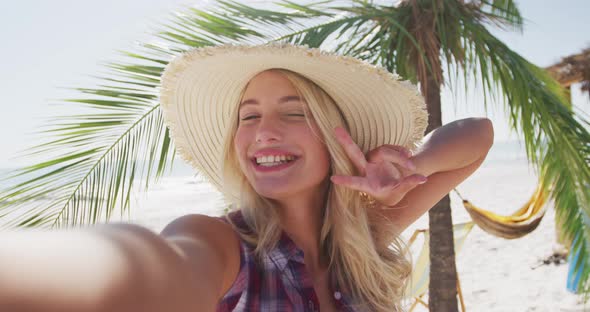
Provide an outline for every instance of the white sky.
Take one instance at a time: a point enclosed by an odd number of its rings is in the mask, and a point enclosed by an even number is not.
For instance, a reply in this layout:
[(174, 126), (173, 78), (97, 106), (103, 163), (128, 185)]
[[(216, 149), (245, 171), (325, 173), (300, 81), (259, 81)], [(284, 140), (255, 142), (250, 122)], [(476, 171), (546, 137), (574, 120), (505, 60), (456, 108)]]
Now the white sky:
[[(98, 82), (88, 76), (106, 72), (100, 63), (119, 59), (115, 50), (133, 50), (134, 41), (146, 41), (159, 23), (168, 18), (173, 11), (180, 9), (182, 5), (192, 5), (206, 1), (170, 0), (114, 0), (92, 1), (57, 0), (47, 1), (18, 0), (0, 2), (0, 63), (3, 74), (0, 78), (0, 168), (19, 166), (24, 161), (13, 157), (20, 151), (34, 143), (32, 134), (39, 129), (44, 119), (60, 108), (59, 113), (68, 114), (61, 106), (49, 105), (58, 103), (57, 99), (75, 97), (79, 94), (58, 88), (67, 87), (94, 87)], [(524, 34), (494, 32), (507, 44), (526, 58), (539, 66), (547, 66), (558, 61), (564, 56), (579, 52), (590, 45), (590, 25), (587, 14), (590, 10), (590, 1), (584, 0), (567, 1), (531, 0), (522, 0), (517, 2), (527, 21)], [(454, 112), (454, 98), (446, 90), (443, 94), (443, 122), (471, 116), (486, 116), (481, 100), (477, 93), (466, 102), (460, 95)], [(516, 140), (516, 135), (510, 135), (506, 120), (499, 106), (487, 114), (494, 122), (497, 141)], [(574, 104), (588, 112), (590, 108), (590, 101), (574, 89)]]

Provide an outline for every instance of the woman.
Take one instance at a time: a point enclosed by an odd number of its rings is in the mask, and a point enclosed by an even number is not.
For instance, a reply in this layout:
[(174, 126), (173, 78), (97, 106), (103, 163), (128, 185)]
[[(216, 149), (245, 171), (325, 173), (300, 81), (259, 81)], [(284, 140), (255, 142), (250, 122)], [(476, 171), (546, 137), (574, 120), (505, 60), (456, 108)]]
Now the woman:
[[(73, 266), (75, 277), (63, 279), (53, 288), (55, 267), (33, 258), (48, 253), (23, 247), (23, 243), (39, 242), (39, 236), (32, 233), (18, 235), (19, 245), (14, 244), (7, 254), (13, 255), (24, 250), (31, 254), (23, 258), (38, 270), (33, 281), (23, 281), (2, 271), (11, 287), (0, 286), (0, 307), (44, 307), (43, 312), (64, 307), (84, 311), (402, 311), (401, 301), (411, 266), (401, 251), (404, 243), (397, 236), (453, 188), (475, 171), (483, 161), (493, 141), (493, 129), (488, 119), (467, 119), (451, 123), (432, 132), (420, 143), (427, 121), (424, 102), (413, 88), (402, 83), (385, 71), (354, 59), (290, 45), (253, 46), (227, 46), (198, 49), (178, 57), (169, 64), (162, 78), (161, 101), (164, 115), (179, 153), (223, 193), (233, 209), (224, 219), (191, 214), (174, 220), (158, 236), (134, 225), (106, 225), (76, 236), (64, 233), (47, 233), (47, 245), (57, 245), (61, 238), (69, 241), (70, 247), (55, 247), (60, 253), (68, 252), (79, 261), (88, 260), (85, 251), (95, 250), (101, 264), (94, 274), (77, 267), (75, 259), (59, 260), (63, 269)], [(14, 261), (1, 261), (0, 268), (16, 268)]]

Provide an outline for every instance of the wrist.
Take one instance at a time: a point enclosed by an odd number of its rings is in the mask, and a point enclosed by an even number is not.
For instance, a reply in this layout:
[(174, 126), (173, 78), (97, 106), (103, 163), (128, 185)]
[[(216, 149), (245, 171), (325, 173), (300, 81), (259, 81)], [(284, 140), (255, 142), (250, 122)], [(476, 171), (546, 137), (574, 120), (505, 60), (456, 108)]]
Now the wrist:
[(416, 169), (412, 170), (402, 167), (400, 167), (400, 171), (404, 177), (414, 174), (419, 174), (423, 176), (427, 177), (434, 173), (434, 169), (430, 166), (433, 162), (427, 159), (427, 155), (423, 153), (419, 152), (410, 158), (410, 161), (414, 164)]

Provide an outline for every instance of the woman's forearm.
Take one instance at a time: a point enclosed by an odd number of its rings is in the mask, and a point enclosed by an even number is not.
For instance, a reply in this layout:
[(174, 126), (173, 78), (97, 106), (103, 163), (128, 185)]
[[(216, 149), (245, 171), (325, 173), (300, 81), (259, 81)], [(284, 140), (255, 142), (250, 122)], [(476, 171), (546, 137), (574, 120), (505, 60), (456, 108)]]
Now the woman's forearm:
[(88, 231), (17, 231), (17, 232), (0, 232), (0, 310), (21, 311), (40, 311), (43, 306), (49, 311), (56, 311), (60, 308), (90, 311), (90, 307), (102, 305), (105, 294), (110, 289), (117, 288), (117, 284), (124, 284), (125, 274), (125, 262), (119, 250), (104, 238)]
[(159, 235), (138, 226), (121, 224), (99, 226), (94, 229), (62, 231), (32, 231), (0, 232), (0, 311), (180, 311), (195, 310), (195, 305), (191, 306), (195, 295), (194, 277), (190, 276), (183, 260)]
[(423, 143), (414, 153), (412, 160), (417, 168), (415, 172), (427, 176), (437, 172), (448, 171), (465, 167), (479, 160), (486, 155), (493, 143), (494, 136), (492, 122), (486, 118), (468, 118), (449, 123), (431, 132), (424, 138)]

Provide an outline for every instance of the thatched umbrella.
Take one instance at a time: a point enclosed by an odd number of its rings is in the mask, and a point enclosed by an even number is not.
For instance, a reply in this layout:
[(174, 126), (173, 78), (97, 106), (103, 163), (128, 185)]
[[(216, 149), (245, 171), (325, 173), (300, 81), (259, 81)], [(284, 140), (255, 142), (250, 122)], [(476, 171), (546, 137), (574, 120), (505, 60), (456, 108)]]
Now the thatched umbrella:
[(561, 62), (557, 63), (546, 68), (559, 83), (569, 91), (572, 84), (579, 83), (583, 84), (581, 90), (587, 92), (590, 97), (590, 48), (586, 48), (581, 53), (569, 56), (563, 58)]

